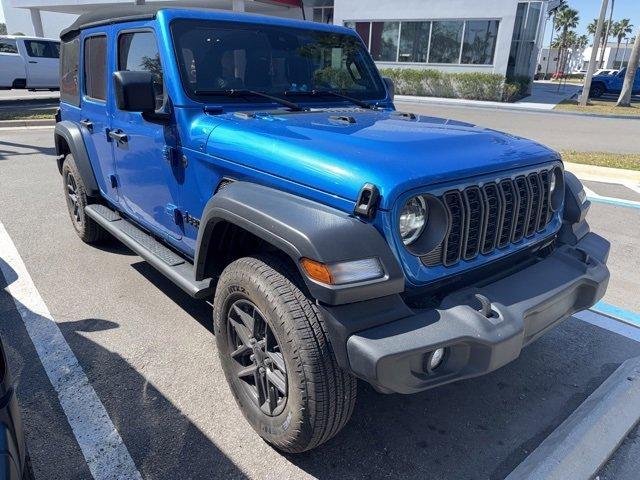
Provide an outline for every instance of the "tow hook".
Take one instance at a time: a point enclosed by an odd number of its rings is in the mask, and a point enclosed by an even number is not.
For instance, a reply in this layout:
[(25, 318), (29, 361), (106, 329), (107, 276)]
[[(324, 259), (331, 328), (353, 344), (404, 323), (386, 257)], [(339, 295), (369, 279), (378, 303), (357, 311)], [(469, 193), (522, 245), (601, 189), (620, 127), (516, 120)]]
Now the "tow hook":
[(496, 311), (492, 307), (491, 301), (485, 296), (481, 294), (474, 294), (475, 298), (480, 302), (481, 308), (477, 310), (480, 313), (487, 318), (494, 318), (498, 316)]

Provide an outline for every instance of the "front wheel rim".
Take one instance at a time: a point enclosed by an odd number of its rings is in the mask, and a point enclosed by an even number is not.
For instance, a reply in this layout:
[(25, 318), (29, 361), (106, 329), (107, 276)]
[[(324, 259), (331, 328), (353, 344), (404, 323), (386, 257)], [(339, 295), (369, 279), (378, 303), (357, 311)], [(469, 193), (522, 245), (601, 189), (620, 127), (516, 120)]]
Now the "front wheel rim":
[(288, 384), (286, 367), (279, 343), (270, 325), (255, 304), (248, 300), (243, 298), (232, 303), (227, 311), (227, 338), (229, 349), (229, 354), (233, 362), (233, 374), (248, 395), (263, 413), (269, 416), (276, 416), (284, 410), (287, 400)]

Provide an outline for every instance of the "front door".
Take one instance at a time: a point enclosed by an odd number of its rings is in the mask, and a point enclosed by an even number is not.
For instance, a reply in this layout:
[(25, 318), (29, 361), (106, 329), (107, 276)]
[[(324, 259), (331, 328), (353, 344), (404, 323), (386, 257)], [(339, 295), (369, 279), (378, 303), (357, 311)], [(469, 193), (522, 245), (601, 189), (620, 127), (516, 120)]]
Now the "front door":
[(27, 85), (30, 88), (54, 88), (59, 86), (59, 42), (44, 40), (24, 40), (24, 44), (26, 53)]
[[(182, 235), (180, 214), (178, 205), (180, 166), (175, 161), (175, 138), (174, 129), (159, 122), (146, 120), (141, 113), (120, 111), (112, 99), (114, 112), (110, 132), (118, 176), (119, 191), (124, 209), (140, 223), (154, 233), (169, 239), (179, 240)], [(116, 70), (149, 71), (156, 76), (157, 111), (162, 111), (165, 107), (166, 95), (164, 89), (162, 67), (154, 31), (143, 23), (137, 24), (127, 24), (125, 28), (116, 33)]]

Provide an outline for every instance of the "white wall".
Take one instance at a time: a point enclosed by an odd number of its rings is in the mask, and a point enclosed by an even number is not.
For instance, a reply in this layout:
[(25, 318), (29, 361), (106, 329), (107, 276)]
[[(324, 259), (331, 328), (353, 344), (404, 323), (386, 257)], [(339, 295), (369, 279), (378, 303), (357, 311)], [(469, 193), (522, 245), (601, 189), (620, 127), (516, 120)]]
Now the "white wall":
[[(501, 21), (498, 33), (494, 66), (463, 65), (449, 66), (436, 66), (402, 65), (403, 67), (424, 68), (434, 68), (447, 71), (480, 71), (506, 74), (507, 66), (518, 0), (394, 0), (334, 0), (334, 23), (342, 25), (344, 21), (355, 20), (372, 20), (467, 19), (497, 19)], [(395, 63), (390, 64), (381, 62), (377, 64), (381, 67), (392, 65), (399, 66)]]

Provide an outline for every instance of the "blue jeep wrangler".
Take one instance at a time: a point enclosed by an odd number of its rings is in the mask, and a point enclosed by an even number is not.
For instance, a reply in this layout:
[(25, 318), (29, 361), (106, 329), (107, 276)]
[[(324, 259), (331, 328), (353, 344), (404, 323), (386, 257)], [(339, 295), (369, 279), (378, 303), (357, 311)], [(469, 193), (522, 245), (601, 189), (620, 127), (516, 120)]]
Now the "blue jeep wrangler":
[[(627, 69), (625, 68), (613, 75), (598, 75), (593, 77), (590, 92), (590, 97), (594, 98), (598, 98), (605, 94), (620, 94), (622, 89)], [(640, 69), (637, 69), (632, 88), (632, 95), (640, 95)]]
[(585, 219), (589, 205), (579, 180), (564, 171), (559, 154), (537, 143), (465, 123), (395, 111), (392, 84), (382, 78), (357, 33), (338, 26), (205, 10), (119, 7), (85, 14), (62, 34), (61, 105), (54, 139), (71, 221), (81, 240), (94, 244), (110, 233), (196, 299), (213, 299), (213, 323), (221, 364), (240, 409), (257, 433), (281, 451), (299, 452), (314, 448), (334, 436), (347, 422), (354, 408), (357, 377), (386, 393), (412, 393), (493, 371), (518, 357), (522, 348), (575, 312), (589, 307), (603, 296), (608, 282), (608, 242), (590, 231)]

